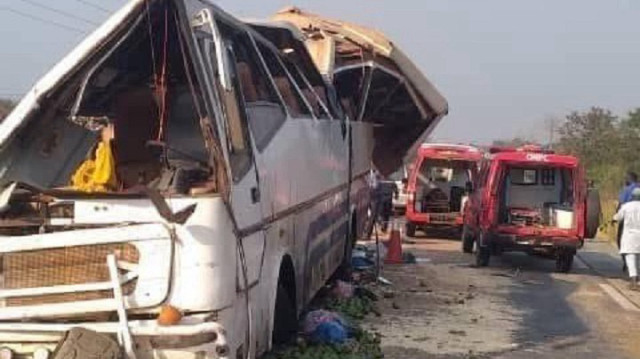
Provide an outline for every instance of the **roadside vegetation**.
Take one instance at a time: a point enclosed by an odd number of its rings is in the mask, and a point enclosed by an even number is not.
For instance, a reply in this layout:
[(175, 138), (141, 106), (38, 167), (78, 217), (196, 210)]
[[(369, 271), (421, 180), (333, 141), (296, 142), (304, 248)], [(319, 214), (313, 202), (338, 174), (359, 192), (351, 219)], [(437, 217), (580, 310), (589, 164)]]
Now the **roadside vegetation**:
[(607, 219), (611, 218), (615, 210), (618, 193), (623, 184), (625, 172), (629, 170), (640, 172), (640, 108), (631, 111), (623, 116), (617, 116), (607, 109), (595, 107), (587, 111), (570, 113), (558, 131), (559, 136), (556, 148), (561, 151), (579, 156), (585, 165), (588, 179), (593, 181), (600, 192), (603, 209), (603, 219), (601, 227), (601, 234), (612, 240), (615, 236), (614, 228)]

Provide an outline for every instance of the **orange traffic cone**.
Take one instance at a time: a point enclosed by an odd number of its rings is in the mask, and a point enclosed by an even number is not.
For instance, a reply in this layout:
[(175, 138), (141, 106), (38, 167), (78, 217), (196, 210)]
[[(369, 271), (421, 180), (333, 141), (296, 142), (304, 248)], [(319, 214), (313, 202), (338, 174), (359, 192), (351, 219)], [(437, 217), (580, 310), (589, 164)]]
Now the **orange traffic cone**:
[(393, 220), (389, 240), (387, 243), (387, 255), (384, 263), (391, 264), (399, 264), (403, 263), (402, 246), (402, 241), (400, 231), (394, 220)]

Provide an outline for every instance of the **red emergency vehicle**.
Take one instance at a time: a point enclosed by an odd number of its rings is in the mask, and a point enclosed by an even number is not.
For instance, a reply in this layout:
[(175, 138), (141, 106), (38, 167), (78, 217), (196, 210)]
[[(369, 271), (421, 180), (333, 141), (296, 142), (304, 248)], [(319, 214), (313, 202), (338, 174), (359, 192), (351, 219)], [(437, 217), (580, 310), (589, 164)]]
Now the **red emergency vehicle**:
[(492, 254), (498, 254), (504, 251), (522, 251), (556, 259), (556, 269), (561, 272), (567, 272), (571, 269), (575, 252), (582, 246), (585, 237), (592, 237), (597, 229), (598, 214), (587, 214), (587, 203), (600, 203), (594, 197), (598, 192), (588, 193), (583, 170), (577, 157), (556, 154), (536, 146), (526, 146), (518, 149), (492, 148), (481, 163), (478, 178), (464, 211), (464, 224), (462, 233), (463, 251), (472, 252), (475, 246), (476, 262), (477, 266), (488, 266)]
[(417, 229), (423, 229), (436, 226), (461, 228), (463, 222), (462, 217), (462, 211), (472, 184), (477, 175), (478, 163), (483, 158), (483, 153), (477, 148), (465, 145), (425, 143), (419, 147), (409, 179), (407, 188), (408, 196), (406, 210), (406, 234), (413, 237)]

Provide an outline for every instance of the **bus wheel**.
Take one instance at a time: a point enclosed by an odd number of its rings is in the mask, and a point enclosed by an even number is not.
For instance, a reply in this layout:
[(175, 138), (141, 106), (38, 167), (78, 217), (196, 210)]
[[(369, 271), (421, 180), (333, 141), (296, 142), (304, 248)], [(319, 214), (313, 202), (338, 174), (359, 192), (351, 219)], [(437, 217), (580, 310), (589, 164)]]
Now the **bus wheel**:
[(272, 342), (276, 346), (287, 344), (293, 340), (297, 332), (297, 314), (295, 308), (295, 303), (293, 303), (286, 288), (279, 282), (277, 291), (272, 338)]
[(489, 265), (491, 253), (491, 249), (486, 239), (486, 235), (482, 231), (476, 243), (476, 251), (475, 255), (476, 261), (476, 265), (479, 267), (485, 267)]
[(473, 251), (474, 242), (474, 238), (472, 233), (468, 226), (464, 225), (463, 225), (461, 233), (462, 248), (464, 253), (472, 253)]
[(406, 235), (410, 237), (415, 237), (416, 227), (417, 226), (413, 223), (409, 222), (406, 225)]

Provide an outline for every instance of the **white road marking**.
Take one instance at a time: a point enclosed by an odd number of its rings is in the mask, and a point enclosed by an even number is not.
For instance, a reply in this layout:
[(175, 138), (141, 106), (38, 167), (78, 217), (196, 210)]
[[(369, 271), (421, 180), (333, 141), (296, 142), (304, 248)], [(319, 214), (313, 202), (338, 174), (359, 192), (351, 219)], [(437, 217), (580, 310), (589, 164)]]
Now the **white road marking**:
[(624, 309), (629, 311), (640, 312), (640, 308), (639, 308), (632, 302), (623, 295), (611, 285), (604, 283), (598, 284), (604, 291), (607, 294)]
[[(610, 284), (610, 280), (604, 279), (608, 283), (600, 283), (599, 285), (604, 292), (612, 299), (616, 302), (624, 309), (630, 311), (636, 312), (640, 312), (640, 307), (637, 305), (623, 294), (622, 295), (622, 290), (617, 288), (617, 286)], [(574, 262), (589, 268), (597, 273), (597, 271), (588, 264), (588, 263), (578, 256), (574, 257), (578, 260)]]

